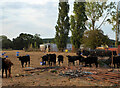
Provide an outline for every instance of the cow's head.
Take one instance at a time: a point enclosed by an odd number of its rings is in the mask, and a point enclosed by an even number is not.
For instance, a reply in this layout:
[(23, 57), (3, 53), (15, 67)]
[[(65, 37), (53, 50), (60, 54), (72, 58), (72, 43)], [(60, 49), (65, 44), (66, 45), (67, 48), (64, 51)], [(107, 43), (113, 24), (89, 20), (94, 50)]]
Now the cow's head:
[(68, 59), (72, 57), (68, 55), (65, 57), (68, 57)]
[(19, 58), (20, 62), (22, 58), (21, 56), (20, 56), (16, 57)]
[(3, 62), (6, 58), (2, 58)]
[(77, 53), (77, 55), (81, 55), (81, 51), (77, 51), (76, 55)]

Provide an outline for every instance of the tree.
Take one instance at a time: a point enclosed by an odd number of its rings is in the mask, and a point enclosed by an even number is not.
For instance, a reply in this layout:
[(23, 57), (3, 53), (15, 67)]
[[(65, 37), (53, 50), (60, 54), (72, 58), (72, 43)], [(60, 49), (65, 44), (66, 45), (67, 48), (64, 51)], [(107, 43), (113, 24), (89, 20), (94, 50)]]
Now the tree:
[(82, 40), (82, 44), (83, 43), (85, 47), (90, 47), (88, 48), (95, 49), (97, 47), (98, 47), (102, 45), (109, 45), (110, 43), (110, 41), (107, 35), (104, 35), (102, 30), (94, 29), (96, 30), (87, 30), (84, 35)]
[(24, 33), (21, 33), (19, 37), (21, 37), (25, 43), (24, 42), (24, 46), (27, 50), (28, 48), (29, 47), (32, 42), (33, 44), (33, 35)]
[(23, 50), (23, 49), (25, 45), (25, 41), (20, 37), (16, 37), (18, 38), (13, 38), (13, 49), (16, 50)]
[(13, 38), (14, 49), (20, 49), (20, 50), (24, 48), (25, 48), (26, 51), (29, 47), (32, 42), (33, 44), (33, 35), (24, 33), (22, 33), (18, 36), (20, 37), (18, 37), (14, 39)]
[(34, 48), (39, 48), (39, 45), (43, 43), (43, 41), (40, 37), (40, 34), (36, 34), (33, 36), (34, 44)]
[(71, 15), (71, 24), (70, 22), (71, 26), (71, 33), (72, 31), (71, 41), (73, 45), (75, 48), (76, 49), (78, 49), (80, 47), (82, 38), (83, 35), (85, 30), (86, 30), (85, 23), (87, 19), (87, 17), (85, 13), (85, 2), (79, 2), (75, 1), (74, 4), (74, 12), (73, 10), (74, 15)]
[[(103, 24), (103, 22), (104, 24), (109, 16), (110, 18), (109, 14), (113, 11), (111, 10), (115, 8), (115, 3), (113, 2), (108, 3), (106, 2), (87, 2), (86, 5), (86, 14), (88, 18), (87, 24), (87, 28), (91, 30), (100, 29)], [(96, 22), (99, 21), (99, 20), (102, 16), (104, 18), (102, 22), (101, 22), (99, 26), (96, 25)]]
[(3, 35), (1, 36), (0, 37), (0, 42), (2, 45), (2, 47), (0, 48), (5, 49), (9, 49), (13, 47), (12, 41), (11, 40), (7, 38), (8, 37)]
[(57, 24), (55, 27), (56, 30), (55, 41), (59, 50), (61, 51), (65, 50), (63, 49), (66, 48), (67, 41), (70, 27), (69, 20), (68, 11), (69, 13), (69, 5), (67, 0), (64, 0), (67, 2), (62, 2), (62, 0), (59, 0), (59, 5), (58, 10), (59, 8), (59, 13), (58, 17)]
[(117, 5), (112, 12), (111, 14), (110, 12), (111, 18), (106, 20), (111, 24), (112, 24), (113, 27), (112, 28), (113, 31), (115, 32), (116, 36), (115, 46), (118, 46), (118, 42), (119, 38), (118, 39), (119, 34), (118, 36), (119, 32), (119, 23), (120, 25), (119, 20), (120, 12), (118, 10), (118, 5)]
[[(24, 47), (26, 51), (29, 47), (33, 48), (39, 48), (39, 46), (42, 42), (43, 44), (41, 37), (40, 39), (40, 34), (30, 35), (32, 34), (21, 33), (18, 37), (13, 39), (14, 49), (22, 50)], [(31, 46), (32, 46), (33, 47), (31, 47)]]

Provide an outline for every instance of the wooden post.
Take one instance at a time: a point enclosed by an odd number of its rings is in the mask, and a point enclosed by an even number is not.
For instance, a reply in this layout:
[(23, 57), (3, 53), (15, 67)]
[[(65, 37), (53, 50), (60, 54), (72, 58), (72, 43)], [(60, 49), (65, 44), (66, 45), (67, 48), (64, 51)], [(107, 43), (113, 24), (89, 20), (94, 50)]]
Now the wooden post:
[(113, 50), (112, 52), (112, 67), (113, 65)]
[(120, 45), (118, 45), (118, 54), (120, 54)]

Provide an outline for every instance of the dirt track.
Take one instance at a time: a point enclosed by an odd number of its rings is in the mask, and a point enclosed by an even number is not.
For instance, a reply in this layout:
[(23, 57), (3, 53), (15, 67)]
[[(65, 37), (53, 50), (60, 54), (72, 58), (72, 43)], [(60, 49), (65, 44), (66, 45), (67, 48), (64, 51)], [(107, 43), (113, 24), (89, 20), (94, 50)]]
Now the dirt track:
[[(87, 80), (83, 77), (79, 78), (74, 78), (70, 79), (69, 77), (58, 76), (60, 75), (56, 73), (51, 73), (51, 70), (53, 69), (47, 69), (49, 70), (45, 71), (41, 69), (34, 72), (35, 71), (31, 72), (24, 71), (28, 68), (24, 68), (24, 70), (21, 66), (21, 63), (20, 62), (16, 56), (16, 52), (19, 52), (14, 50), (15, 51), (2, 51), (7, 53), (6, 54), (8, 57), (14, 64), (12, 67), (12, 78), (3, 78), (2, 83), (3, 81), (2, 85), (5, 86), (9, 86), (7, 85), (13, 86), (11, 85), (28, 86), (74, 86), (72, 85), (79, 86), (106, 86), (115, 85), (113, 84), (112, 84), (108, 82), (108, 83), (100, 81), (95, 81)], [(30, 52), (18, 51), (21, 53), (18, 55), (24, 55), (29, 54), (31, 58), (31, 66), (29, 66), (33, 68), (37, 68), (44, 67), (40, 65), (41, 57), (47, 53), (41, 52)], [(100, 68), (96, 69), (95, 67), (89, 68), (91, 67), (81, 67), (77, 65), (75, 66), (77, 67), (73, 66), (70, 66), (69, 69), (80, 68), (82, 68), (84, 70), (89, 70), (87, 71), (93, 70), (97, 72), (102, 72), (104, 73), (108, 71), (108, 69), (104, 68)], [(56, 53), (57, 56), (61, 54), (62, 55), (63, 55), (65, 59), (64, 62), (63, 67), (66, 67), (67, 69), (67, 59), (66, 55), (77, 55), (74, 53)], [(114, 70), (117, 72), (118, 72), (119, 69)], [(60, 68), (59, 72), (61, 70)], [(54, 53), (53, 51), (52, 53)], [(118, 76), (119, 79), (118, 80), (120, 79)]]

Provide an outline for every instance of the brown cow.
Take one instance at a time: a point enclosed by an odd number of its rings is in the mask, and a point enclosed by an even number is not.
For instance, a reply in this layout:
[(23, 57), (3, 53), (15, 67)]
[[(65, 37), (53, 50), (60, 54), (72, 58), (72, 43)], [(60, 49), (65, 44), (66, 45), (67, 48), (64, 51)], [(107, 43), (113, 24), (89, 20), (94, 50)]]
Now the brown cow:
[(14, 64), (9, 60), (11, 59), (2, 58), (2, 79), (3, 77), (4, 71), (5, 69), (6, 79), (7, 77), (7, 69), (9, 73), (9, 77), (13, 77), (11, 75), (11, 66)]

